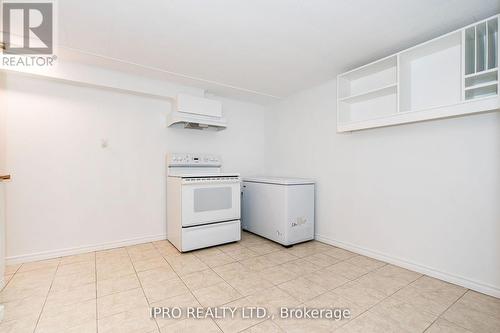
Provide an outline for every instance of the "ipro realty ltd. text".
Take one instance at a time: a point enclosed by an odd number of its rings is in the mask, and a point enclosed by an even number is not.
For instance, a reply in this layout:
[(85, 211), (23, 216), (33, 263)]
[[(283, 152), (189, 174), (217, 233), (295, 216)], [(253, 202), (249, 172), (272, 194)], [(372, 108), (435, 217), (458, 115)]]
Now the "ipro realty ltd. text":
[(346, 308), (320, 308), (298, 307), (294, 308), (282, 307), (278, 308), (274, 313), (263, 307), (254, 306), (240, 307), (230, 307), (223, 306), (219, 307), (151, 307), (151, 317), (155, 318), (172, 319), (223, 319), (230, 318), (253, 319), (262, 319), (273, 318), (277, 316), (282, 319), (318, 319), (337, 320), (350, 319), (351, 315), (350, 310)]

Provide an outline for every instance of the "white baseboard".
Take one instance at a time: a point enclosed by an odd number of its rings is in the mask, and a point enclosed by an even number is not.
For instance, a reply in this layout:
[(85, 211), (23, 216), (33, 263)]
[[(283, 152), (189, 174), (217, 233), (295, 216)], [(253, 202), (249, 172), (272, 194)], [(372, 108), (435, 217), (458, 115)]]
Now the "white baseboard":
[(126, 246), (166, 239), (166, 234), (162, 234), (160, 235), (148, 236), (129, 239), (96, 244), (82, 246), (70, 248), (47, 251), (22, 255), (6, 257), (6, 264), (9, 265), (48, 259), (84, 253), (88, 252), (104, 250)]
[(335, 240), (316, 233), (315, 239), (321, 242), (341, 248), (376, 259), (408, 269), (417, 272), (467, 288), (476, 291), (499, 298), (500, 298), (500, 288), (495, 286), (472, 280), (466, 278), (458, 275), (445, 272), (429, 267), (400, 258), (394, 257), (389, 255), (348, 243)]

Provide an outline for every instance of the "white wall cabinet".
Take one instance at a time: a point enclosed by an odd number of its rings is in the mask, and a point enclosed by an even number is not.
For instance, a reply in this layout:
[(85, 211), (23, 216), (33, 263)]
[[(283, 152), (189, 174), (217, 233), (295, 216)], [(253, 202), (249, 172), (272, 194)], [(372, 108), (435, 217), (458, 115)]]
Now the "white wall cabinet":
[(358, 130), (482, 112), (500, 110), (498, 70), (499, 44), (498, 28), (499, 22), (499, 15), (492, 17), (366, 65), (339, 75), (337, 79), (337, 130), (341, 132)]

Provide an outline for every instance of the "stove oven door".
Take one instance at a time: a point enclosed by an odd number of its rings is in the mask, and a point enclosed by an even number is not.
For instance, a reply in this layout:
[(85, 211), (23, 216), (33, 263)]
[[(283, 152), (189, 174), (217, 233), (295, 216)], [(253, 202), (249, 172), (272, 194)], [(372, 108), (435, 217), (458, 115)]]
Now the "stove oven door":
[(218, 222), (236, 220), (240, 220), (240, 203), (241, 195), (240, 182), (239, 178), (233, 178), (216, 177), (212, 178), (191, 178), (183, 179), (182, 188), (182, 226), (185, 227)]

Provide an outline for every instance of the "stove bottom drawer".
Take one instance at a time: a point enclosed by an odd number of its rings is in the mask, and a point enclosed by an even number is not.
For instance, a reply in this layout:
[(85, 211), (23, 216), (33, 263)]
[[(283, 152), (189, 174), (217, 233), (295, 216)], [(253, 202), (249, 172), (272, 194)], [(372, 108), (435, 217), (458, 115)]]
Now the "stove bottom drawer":
[(207, 247), (218, 245), (231, 242), (238, 241), (241, 239), (241, 229), (240, 220), (235, 220), (226, 222), (216, 223), (186, 228), (182, 228), (181, 245), (181, 251), (184, 252)]

